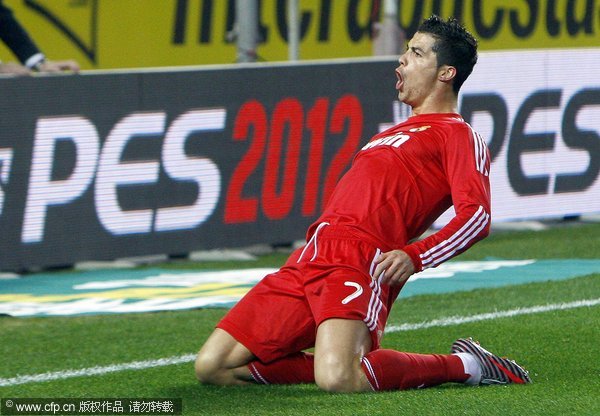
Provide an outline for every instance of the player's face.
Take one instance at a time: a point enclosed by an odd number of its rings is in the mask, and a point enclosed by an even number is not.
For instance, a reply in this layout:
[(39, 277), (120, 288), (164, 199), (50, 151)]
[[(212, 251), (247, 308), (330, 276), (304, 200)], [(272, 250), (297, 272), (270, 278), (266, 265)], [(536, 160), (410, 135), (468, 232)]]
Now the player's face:
[(398, 79), (396, 86), (399, 100), (413, 107), (419, 107), (430, 94), (436, 83), (438, 73), (437, 58), (435, 52), (431, 49), (434, 45), (435, 41), (434, 37), (426, 33), (417, 32), (409, 42), (406, 51), (399, 59), (399, 65), (396, 70), (396, 74)]

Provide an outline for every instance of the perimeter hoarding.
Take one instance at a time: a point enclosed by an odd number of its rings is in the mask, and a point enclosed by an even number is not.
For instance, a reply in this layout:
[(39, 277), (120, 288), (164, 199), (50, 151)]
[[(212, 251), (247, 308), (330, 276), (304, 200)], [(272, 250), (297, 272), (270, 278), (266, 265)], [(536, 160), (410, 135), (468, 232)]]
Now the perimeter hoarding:
[(301, 238), (367, 133), (377, 131), (379, 121), (390, 121), (394, 96), (393, 62), (286, 66), (245, 66), (185, 71), (0, 79), (0, 87), (9, 100), (2, 101), (0, 121), (3, 189), (3, 206), (0, 223), (3, 236), (0, 263), (2, 269), (18, 269), (36, 265), (62, 265), (85, 259), (107, 259), (155, 253), (183, 254), (201, 248), (242, 246), (259, 242), (288, 242)]
[[(152, 254), (182, 254), (201, 249), (245, 246), (256, 243), (284, 243), (303, 238), (307, 226), (316, 219), (324, 202), (360, 147), (377, 131), (406, 117), (406, 109), (395, 100), (395, 61), (368, 60), (344, 62), (323, 62), (291, 66), (246, 65), (160, 72), (146, 71), (0, 79), (0, 87), (8, 99), (1, 102), (0, 135), (0, 270), (19, 270), (71, 264), (78, 261), (111, 259)], [(600, 61), (598, 48), (572, 51), (520, 52), (483, 54), (470, 80), (464, 85), (459, 107), (466, 119), (487, 138), (493, 158), (492, 168), (493, 220), (526, 219), (600, 212), (600, 88), (594, 75), (594, 63)]]
[[(53, 59), (75, 58), (85, 69), (130, 68), (185, 65), (235, 63), (236, 57), (235, 30), (235, 0), (4, 0), (46, 54)], [(398, 0), (397, 23), (409, 39), (423, 20), (432, 14), (457, 18), (479, 39), (480, 50), (600, 47), (600, 0), (523, 0), (519, 1), (491, 0)], [(303, 0), (299, 3), (300, 59), (319, 59), (368, 56), (373, 54), (373, 23), (381, 20), (383, 0)], [(271, 62), (288, 60), (287, 31), (287, 0), (260, 0), (259, 5), (259, 25), (258, 60)], [(0, 59), (10, 60), (10, 52), (0, 44)]]

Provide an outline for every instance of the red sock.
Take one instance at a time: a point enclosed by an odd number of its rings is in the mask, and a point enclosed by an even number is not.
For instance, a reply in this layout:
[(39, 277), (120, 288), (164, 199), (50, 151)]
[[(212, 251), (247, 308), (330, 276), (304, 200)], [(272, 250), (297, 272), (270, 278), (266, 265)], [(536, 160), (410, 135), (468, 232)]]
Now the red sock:
[(315, 383), (314, 372), (314, 355), (310, 353), (305, 353), (301, 352), (280, 359), (267, 364), (256, 361), (251, 362), (248, 366), (255, 381), (264, 384), (286, 384)]
[(368, 353), (362, 360), (362, 367), (373, 389), (379, 391), (387, 390), (419, 388), (433, 386), (448, 382), (463, 382), (469, 377), (464, 371), (464, 367), (460, 358), (454, 355), (416, 354), (383, 349), (379, 349)]

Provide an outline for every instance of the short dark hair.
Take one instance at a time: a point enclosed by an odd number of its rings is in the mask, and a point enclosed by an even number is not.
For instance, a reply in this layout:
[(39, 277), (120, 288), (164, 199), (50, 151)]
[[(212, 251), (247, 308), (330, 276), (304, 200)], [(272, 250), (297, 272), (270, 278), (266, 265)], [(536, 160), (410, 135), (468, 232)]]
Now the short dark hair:
[(433, 50), (436, 54), (438, 67), (445, 65), (449, 65), (455, 67), (457, 71), (453, 84), (453, 90), (457, 94), (465, 81), (472, 72), (473, 68), (477, 61), (477, 41), (472, 34), (467, 31), (456, 19), (452, 18), (445, 20), (436, 15), (432, 15), (419, 26), (418, 32), (431, 34), (435, 39)]

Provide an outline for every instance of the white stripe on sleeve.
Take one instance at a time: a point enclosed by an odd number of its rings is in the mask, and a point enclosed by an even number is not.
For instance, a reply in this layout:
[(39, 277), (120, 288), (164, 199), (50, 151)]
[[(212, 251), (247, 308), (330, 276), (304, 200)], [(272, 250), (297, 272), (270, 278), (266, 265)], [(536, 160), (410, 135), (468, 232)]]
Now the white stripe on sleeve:
[(468, 245), (488, 224), (490, 216), (481, 205), (473, 216), (456, 232), (447, 239), (441, 242), (424, 253), (420, 254), (420, 258), (424, 269), (437, 266), (447, 259), (451, 257), (458, 251)]

